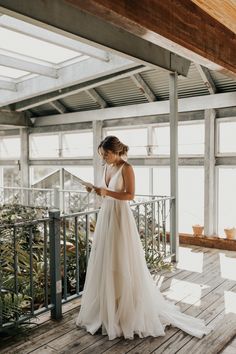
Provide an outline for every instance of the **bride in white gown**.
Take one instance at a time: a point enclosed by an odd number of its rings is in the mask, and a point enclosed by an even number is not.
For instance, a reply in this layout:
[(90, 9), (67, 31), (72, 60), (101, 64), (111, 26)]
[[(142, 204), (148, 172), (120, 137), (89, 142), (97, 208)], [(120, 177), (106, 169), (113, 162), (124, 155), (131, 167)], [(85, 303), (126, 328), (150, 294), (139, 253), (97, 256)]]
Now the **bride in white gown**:
[(134, 174), (132, 166), (123, 160), (122, 156), (127, 155), (128, 147), (121, 143), (115, 136), (108, 136), (100, 144), (98, 150), (106, 163), (100, 188), (95, 188), (96, 193), (104, 197), (97, 221), (88, 267), (80, 311), (76, 323), (79, 326), (83, 327), (93, 335), (102, 325), (102, 333), (107, 334), (110, 340), (121, 336), (132, 339), (136, 333), (140, 337), (153, 336), (165, 336), (165, 326), (170, 324), (181, 329), (189, 334), (200, 338), (211, 331), (205, 325), (203, 320), (192, 317), (180, 312), (179, 308), (165, 299), (154, 282), (146, 264), (144, 253), (133, 215), (128, 202), (134, 198)]

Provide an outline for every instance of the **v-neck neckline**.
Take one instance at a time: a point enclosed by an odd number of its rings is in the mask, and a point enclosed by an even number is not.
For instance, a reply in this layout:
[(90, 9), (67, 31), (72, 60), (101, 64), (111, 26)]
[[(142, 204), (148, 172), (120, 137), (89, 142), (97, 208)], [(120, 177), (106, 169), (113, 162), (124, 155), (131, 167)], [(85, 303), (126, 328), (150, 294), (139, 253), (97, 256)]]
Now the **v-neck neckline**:
[(114, 176), (118, 173), (121, 168), (126, 163), (121, 164), (121, 165), (114, 174), (115, 175), (112, 175), (108, 183), (107, 183), (106, 179), (107, 165), (106, 163), (106, 166), (104, 176), (104, 181), (107, 188), (108, 188), (111, 181)]

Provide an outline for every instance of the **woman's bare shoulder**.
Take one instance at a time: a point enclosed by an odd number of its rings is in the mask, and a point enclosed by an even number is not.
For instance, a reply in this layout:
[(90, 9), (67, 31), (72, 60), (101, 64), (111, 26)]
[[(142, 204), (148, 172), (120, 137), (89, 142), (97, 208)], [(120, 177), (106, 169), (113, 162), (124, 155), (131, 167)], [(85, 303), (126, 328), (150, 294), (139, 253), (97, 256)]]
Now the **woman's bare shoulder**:
[(123, 166), (123, 171), (128, 173), (132, 171), (133, 173), (133, 166), (127, 162), (125, 162)]

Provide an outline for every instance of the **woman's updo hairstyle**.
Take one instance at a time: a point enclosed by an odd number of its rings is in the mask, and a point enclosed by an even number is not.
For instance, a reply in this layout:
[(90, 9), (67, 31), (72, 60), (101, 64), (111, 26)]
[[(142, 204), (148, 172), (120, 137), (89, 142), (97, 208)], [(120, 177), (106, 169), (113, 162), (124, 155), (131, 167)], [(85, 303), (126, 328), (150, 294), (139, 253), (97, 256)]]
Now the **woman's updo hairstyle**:
[(102, 148), (105, 150), (109, 150), (125, 159), (127, 158), (127, 154), (129, 149), (127, 145), (123, 144), (116, 136), (108, 136), (103, 140), (102, 140), (98, 147), (98, 151)]

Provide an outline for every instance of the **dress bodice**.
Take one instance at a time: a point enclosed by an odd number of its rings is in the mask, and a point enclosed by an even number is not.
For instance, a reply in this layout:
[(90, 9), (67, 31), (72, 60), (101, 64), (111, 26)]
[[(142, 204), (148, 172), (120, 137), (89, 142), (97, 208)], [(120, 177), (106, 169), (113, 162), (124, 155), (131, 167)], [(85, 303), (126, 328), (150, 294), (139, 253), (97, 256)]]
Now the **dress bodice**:
[(125, 163), (123, 163), (112, 176), (107, 186), (106, 181), (107, 165), (105, 165), (103, 174), (102, 183), (102, 187), (108, 189), (112, 191), (120, 192), (124, 191), (124, 182), (123, 178), (122, 171), (124, 164)]

